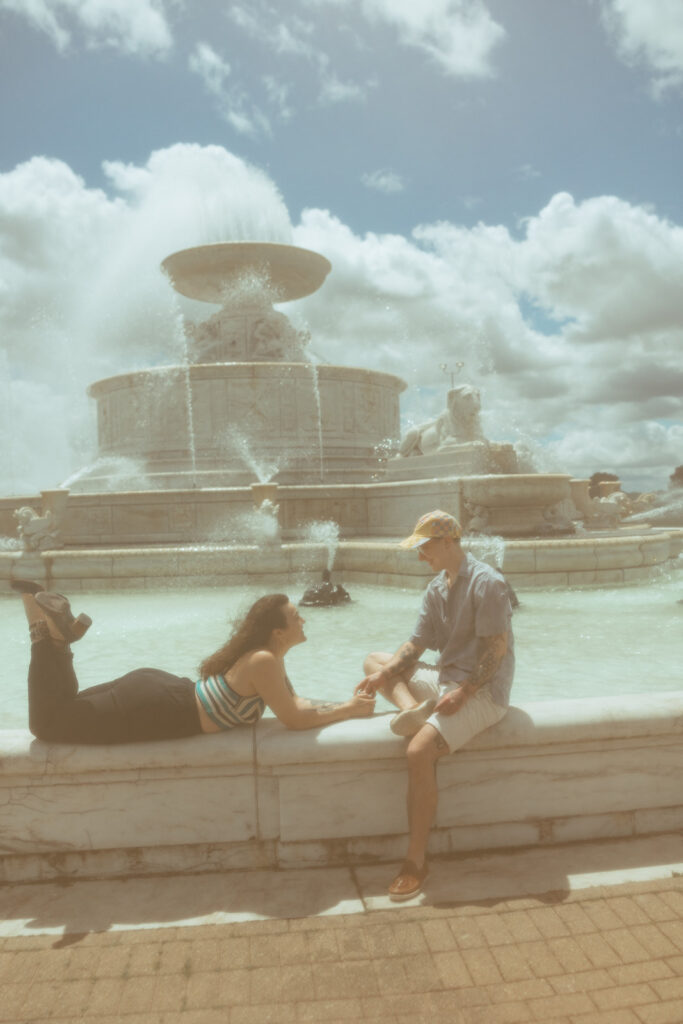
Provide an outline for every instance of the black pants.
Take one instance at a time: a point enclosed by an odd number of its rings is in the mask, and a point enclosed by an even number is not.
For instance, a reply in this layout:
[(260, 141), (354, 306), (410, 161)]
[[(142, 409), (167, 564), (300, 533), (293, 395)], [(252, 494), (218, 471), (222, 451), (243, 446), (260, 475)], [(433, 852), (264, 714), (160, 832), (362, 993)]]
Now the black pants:
[(195, 684), (189, 679), (151, 668), (138, 669), (110, 682), (79, 691), (70, 650), (59, 650), (51, 639), (46, 638), (32, 644), (28, 681), (29, 701), (29, 728), (33, 735), (46, 742), (84, 744), (113, 744), (184, 737), (200, 733), (201, 729), (195, 701)]

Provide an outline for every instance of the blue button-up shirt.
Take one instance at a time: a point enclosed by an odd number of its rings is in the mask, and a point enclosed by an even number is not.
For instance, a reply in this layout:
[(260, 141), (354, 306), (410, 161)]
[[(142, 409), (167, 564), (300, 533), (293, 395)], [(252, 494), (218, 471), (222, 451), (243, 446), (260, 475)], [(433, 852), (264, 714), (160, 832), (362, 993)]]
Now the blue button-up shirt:
[(472, 673), (477, 664), (478, 638), (507, 633), (507, 650), (497, 670), (487, 685), (494, 703), (507, 707), (514, 673), (514, 646), (511, 624), (512, 610), (505, 581), (501, 573), (466, 552), (452, 587), (448, 588), (448, 578), (445, 570), (437, 575), (430, 583), (425, 594), (419, 619), (410, 639), (416, 646), (441, 652), (437, 664), (440, 684), (451, 684), (463, 681)]

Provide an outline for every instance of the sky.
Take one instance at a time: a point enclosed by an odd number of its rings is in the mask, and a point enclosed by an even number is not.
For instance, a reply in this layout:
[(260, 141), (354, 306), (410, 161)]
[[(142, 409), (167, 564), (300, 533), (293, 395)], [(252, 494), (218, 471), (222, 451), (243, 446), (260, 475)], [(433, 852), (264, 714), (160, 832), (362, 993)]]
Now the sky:
[(95, 411), (86, 386), (101, 377), (182, 359), (179, 312), (201, 320), (214, 308), (178, 299), (158, 268), (166, 254), (191, 245), (224, 240), (288, 241), (324, 253), (334, 268), (317, 294), (283, 308), (311, 333), (311, 360), (393, 371), (409, 385), (401, 400), (403, 428), (439, 414), (451, 379), (481, 387), (484, 431), (493, 440), (514, 442), (543, 471), (586, 477), (597, 471), (615, 472), (626, 490), (664, 489), (683, 452), (683, 1), (674, 0), (248, 0), (0, 0), (0, 436), (0, 494), (28, 494), (57, 485), (97, 457)]

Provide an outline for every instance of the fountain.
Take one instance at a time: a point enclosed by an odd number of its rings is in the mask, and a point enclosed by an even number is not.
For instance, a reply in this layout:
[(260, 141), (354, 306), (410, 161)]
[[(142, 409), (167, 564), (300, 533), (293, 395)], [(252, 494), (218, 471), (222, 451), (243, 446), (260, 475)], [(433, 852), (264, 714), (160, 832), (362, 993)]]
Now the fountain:
[[(239, 549), (267, 539), (268, 545), (249, 560), (251, 574), (266, 583), (290, 574), (303, 560), (310, 572), (331, 569), (324, 547), (309, 530), (312, 523), (333, 523), (338, 532), (335, 569), (349, 579), (422, 587), (427, 570), (391, 544), (427, 507), (447, 507), (459, 518), (467, 535), (500, 539), (499, 562), (514, 586), (613, 583), (640, 579), (678, 553), (679, 533), (651, 527), (637, 514), (629, 529), (620, 525), (627, 510), (617, 486), (598, 500), (588, 497), (588, 483), (563, 474), (523, 472), (512, 445), (486, 439), (480, 423), (481, 397), (477, 388), (451, 380), (444, 413), (399, 437), (399, 397), (405, 382), (391, 374), (351, 367), (312, 364), (306, 353), (308, 335), (272, 306), (308, 296), (321, 287), (331, 267), (319, 253), (285, 244), (241, 242), (204, 245), (171, 254), (161, 264), (175, 289), (187, 297), (220, 305), (203, 323), (182, 325), (186, 363), (121, 374), (93, 383), (89, 390), (97, 405), (99, 457), (93, 465), (69, 478), (69, 488), (36, 498), (0, 499), (0, 535), (11, 537), (21, 516), (24, 552), (7, 545), (0, 552), (0, 582), (31, 571), (55, 586), (101, 588), (126, 585), (182, 584), (185, 579), (225, 584), (242, 579), (245, 560)], [(253, 494), (256, 485), (277, 485), (267, 507)], [(389, 446), (399, 450), (395, 458), (381, 458)], [(303, 545), (319, 553), (304, 556)]]
[[(220, 304), (220, 309), (200, 324), (186, 324), (188, 366), (124, 374), (93, 383), (89, 392), (96, 399), (100, 456), (123, 456), (141, 458), (148, 485), (164, 490), (191, 487), (238, 487), (252, 483), (256, 464), (271, 464), (278, 484), (367, 481), (376, 464), (374, 448), (383, 437), (397, 435), (399, 419), (398, 395), (406, 385), (388, 373), (333, 366), (314, 366), (305, 356), (308, 337), (272, 306), (301, 298), (319, 289), (330, 269), (328, 260), (316, 253), (289, 245), (270, 243), (217, 243), (176, 252), (165, 259), (162, 265), (175, 289), (188, 298)], [(107, 474), (80, 477), (78, 491), (100, 489)]]
[[(0, 587), (7, 592), (12, 577), (30, 576), (64, 592), (124, 590), (127, 616), (144, 623), (143, 650), (148, 651), (150, 602), (169, 600), (157, 615), (188, 657), (186, 638), (207, 627), (216, 598), (201, 586), (234, 584), (231, 601), (291, 579), (303, 569), (317, 580), (325, 569), (354, 584), (354, 602), (322, 615), (345, 617), (360, 610), (362, 643), (369, 646), (368, 626), (394, 627), (396, 616), (377, 587), (363, 610), (363, 584), (423, 588), (429, 569), (394, 543), (427, 508), (448, 508), (463, 522), (467, 544), (502, 567), (514, 587), (625, 583), (645, 578), (676, 555), (681, 534), (641, 522), (621, 526), (626, 509), (618, 493), (590, 499), (586, 482), (565, 475), (521, 472), (513, 448), (486, 439), (479, 423), (480, 397), (473, 387), (452, 385), (444, 414), (405, 435), (396, 458), (383, 462), (378, 453), (399, 443), (399, 395), (406, 385), (391, 374), (347, 367), (316, 366), (306, 359), (307, 337), (272, 307), (318, 289), (331, 267), (323, 256), (290, 246), (227, 242), (176, 253), (163, 263), (177, 291), (221, 306), (205, 323), (186, 327), (186, 364), (118, 375), (91, 385), (98, 412), (99, 459), (57, 492), (0, 499), (0, 535), (16, 533), (16, 513), (21, 510), (22, 540), (0, 549)], [(45, 746), (20, 729), (0, 733), (0, 805), (0, 881), (334, 863), (396, 857), (404, 844), (404, 745), (379, 716), (307, 733), (289, 733), (270, 719), (231, 734), (102, 749)], [(433, 853), (651, 834), (681, 828), (681, 693), (658, 693), (651, 662), (644, 658), (648, 693), (570, 700), (576, 675), (594, 692), (592, 665), (576, 666), (573, 605), (539, 638), (539, 617), (548, 599), (537, 596), (531, 633), (547, 645), (539, 658), (554, 686), (553, 658), (566, 673), (553, 700), (524, 702), (439, 770), (443, 785)], [(340, 647), (328, 657), (342, 671), (344, 688), (356, 682), (360, 667), (346, 662), (349, 641), (337, 630)], [(113, 616), (114, 651), (103, 658), (114, 675), (114, 656), (134, 654)], [(311, 684), (325, 685), (326, 661), (318, 657), (309, 672)], [(192, 600), (172, 603), (165, 589), (192, 586)], [(610, 612), (597, 608), (609, 640)], [(558, 655), (558, 631), (570, 645)]]

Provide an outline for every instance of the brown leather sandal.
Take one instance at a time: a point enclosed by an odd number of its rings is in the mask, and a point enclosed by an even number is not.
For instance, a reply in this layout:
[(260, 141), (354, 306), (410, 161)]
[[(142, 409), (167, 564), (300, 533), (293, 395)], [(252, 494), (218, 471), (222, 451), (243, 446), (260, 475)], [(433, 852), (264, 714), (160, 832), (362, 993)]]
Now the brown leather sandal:
[(405, 860), (398, 874), (389, 886), (388, 895), (392, 901), (398, 901), (410, 899), (420, 893), (428, 873), (428, 866), (426, 861), (420, 870), (413, 861)]

